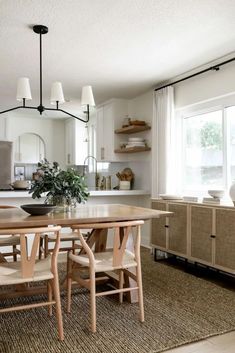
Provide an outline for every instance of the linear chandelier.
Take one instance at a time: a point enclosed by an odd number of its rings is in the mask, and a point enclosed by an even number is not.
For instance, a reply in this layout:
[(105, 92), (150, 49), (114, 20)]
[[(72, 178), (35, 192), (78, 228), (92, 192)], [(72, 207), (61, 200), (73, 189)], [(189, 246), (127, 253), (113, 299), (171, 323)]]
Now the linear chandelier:
[(65, 103), (62, 86), (61, 82), (53, 82), (51, 89), (51, 104), (56, 105), (56, 108), (49, 108), (44, 106), (42, 100), (42, 94), (43, 96), (42, 87), (42, 35), (48, 33), (48, 27), (41, 25), (33, 25), (33, 31), (39, 35), (40, 41), (40, 91), (40, 104), (36, 107), (26, 106), (26, 100), (30, 100), (32, 99), (30, 87), (29, 80), (28, 78), (24, 77), (18, 79), (17, 90), (17, 94), (16, 99), (22, 102), (22, 105), (9, 109), (0, 112), (0, 114), (6, 113), (15, 110), (24, 108), (25, 109), (29, 109), (38, 110), (41, 115), (45, 110), (52, 111), (56, 111), (64, 113), (85, 123), (89, 121), (90, 106), (95, 106), (95, 103), (91, 86), (85, 86), (82, 88), (81, 105), (86, 106), (86, 110), (83, 112), (87, 115), (85, 120), (80, 117), (74, 115), (64, 110), (59, 108), (59, 104)]

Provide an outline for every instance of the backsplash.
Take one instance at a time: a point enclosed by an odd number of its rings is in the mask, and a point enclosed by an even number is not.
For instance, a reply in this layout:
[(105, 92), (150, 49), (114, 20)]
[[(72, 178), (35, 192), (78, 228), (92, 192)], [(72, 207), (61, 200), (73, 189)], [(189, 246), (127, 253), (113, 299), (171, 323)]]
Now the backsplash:
[[(126, 162), (104, 163), (97, 162), (97, 171), (100, 178), (104, 177), (111, 176), (111, 189), (119, 185), (119, 180), (116, 176), (116, 174), (121, 172), (124, 168), (131, 168), (135, 176), (134, 178), (133, 189), (143, 189), (147, 190), (150, 189), (150, 174), (145, 172), (149, 170), (149, 161), (139, 161), (137, 162)], [(14, 179), (17, 180), (21, 179), (26, 180), (32, 180), (32, 173), (37, 170), (37, 164), (14, 164)], [(84, 171), (87, 178), (87, 183), (89, 188), (95, 188), (95, 172), (91, 165), (89, 169), (87, 165), (85, 166), (73, 166), (82, 175)]]
[[(111, 176), (111, 189), (119, 185), (119, 180), (116, 176), (116, 174), (126, 168), (131, 168), (135, 176), (134, 178), (133, 189), (150, 189), (150, 177), (149, 173), (146, 173), (146, 170), (149, 170), (149, 161), (146, 162), (140, 161), (136, 162), (126, 162), (104, 163), (97, 163), (97, 171), (100, 177), (104, 177)], [(90, 168), (91, 172), (88, 170), (88, 166), (85, 166), (85, 174), (87, 178), (88, 187), (93, 188), (95, 187), (95, 173), (94, 169)], [(77, 170), (81, 173), (83, 173), (83, 166), (76, 166)]]

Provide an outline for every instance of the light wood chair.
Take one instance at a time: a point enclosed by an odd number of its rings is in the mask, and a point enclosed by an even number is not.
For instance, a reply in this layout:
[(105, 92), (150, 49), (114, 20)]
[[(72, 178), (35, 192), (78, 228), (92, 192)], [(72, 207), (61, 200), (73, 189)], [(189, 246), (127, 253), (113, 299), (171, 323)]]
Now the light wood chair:
[[(20, 250), (18, 248), (17, 250), (17, 245), (20, 246), (20, 237), (16, 235), (9, 235), (11, 236), (1, 237), (0, 238), (0, 248), (5, 247), (12, 247), (12, 251), (8, 252), (1, 252), (1, 258), (3, 259), (6, 257), (12, 256), (14, 261), (17, 261), (17, 255), (20, 254)], [(0, 205), (0, 210), (3, 209), (17, 208), (18, 207), (5, 205)]]
[[(14, 306), (0, 309), (0, 313), (36, 308), (42, 306), (49, 306), (49, 315), (52, 316), (52, 305), (55, 304), (57, 321), (58, 327), (59, 339), (64, 340), (61, 306), (59, 284), (58, 277), (57, 260), (60, 242), (60, 233), (61, 227), (59, 226), (49, 227), (49, 231), (54, 233), (56, 237), (55, 247), (54, 248), (52, 254), (45, 259), (41, 260), (36, 260), (38, 254), (40, 238), (40, 235), (48, 231), (47, 227), (30, 228), (22, 229), (0, 229), (0, 235), (19, 235), (21, 251), (21, 260), (17, 262), (4, 263), (0, 263), (0, 286), (14, 285), (42, 281), (47, 281), (48, 295), (48, 300), (43, 302), (35, 303), (19, 306)], [(34, 236), (31, 253), (28, 255), (26, 240), (29, 234)]]
[[(133, 221), (106, 223), (83, 225), (74, 225), (72, 229), (77, 231), (82, 245), (82, 250), (77, 254), (73, 254), (71, 251), (68, 255), (67, 288), (67, 311), (71, 312), (71, 291), (72, 281), (76, 281), (80, 286), (87, 288), (90, 292), (91, 318), (91, 331), (96, 333), (96, 297), (105, 295), (109, 295), (119, 293), (119, 301), (123, 302), (123, 293), (133, 290), (137, 290), (139, 303), (140, 315), (140, 321), (144, 322), (144, 314), (143, 297), (140, 252), (140, 247), (141, 225), (145, 222), (140, 220), (141, 221)], [(84, 239), (80, 231), (85, 226), (94, 230), (103, 229), (113, 229), (113, 249), (102, 252), (93, 252), (86, 241)], [(108, 273), (106, 272), (112, 271), (118, 272), (119, 282), (119, 288), (102, 292), (96, 292), (96, 274), (102, 272)], [(124, 275), (128, 276), (136, 282), (136, 286), (134, 287), (123, 288), (124, 282)], [(127, 250), (127, 243), (131, 235), (135, 235), (134, 248), (133, 252)], [(87, 267), (89, 274), (89, 279), (83, 278), (82, 273)], [(129, 271), (130, 268), (136, 268), (136, 273)]]
[[(59, 251), (62, 251), (67, 252), (71, 250), (75, 253), (75, 249), (81, 249), (80, 240), (79, 236), (76, 232), (72, 231), (73, 232), (65, 233), (61, 233), (60, 236), (60, 245), (64, 242), (71, 242), (71, 245), (66, 247), (60, 247)], [(47, 234), (42, 234), (40, 238), (39, 259), (43, 258), (42, 257), (42, 254), (44, 254), (44, 258), (45, 258), (49, 255), (52, 250), (49, 246), (50, 243), (54, 243), (56, 239), (54, 235), (55, 234), (45, 233)], [(87, 237), (88, 233), (87, 233), (83, 235), (85, 236), (83, 237)]]

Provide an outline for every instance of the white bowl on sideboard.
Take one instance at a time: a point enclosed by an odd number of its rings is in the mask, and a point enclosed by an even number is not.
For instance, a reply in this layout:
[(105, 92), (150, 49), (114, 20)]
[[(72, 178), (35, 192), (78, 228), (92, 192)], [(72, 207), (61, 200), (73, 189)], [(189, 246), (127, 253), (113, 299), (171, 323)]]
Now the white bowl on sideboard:
[(224, 190), (208, 190), (208, 194), (214, 198), (217, 199), (221, 199), (224, 195)]

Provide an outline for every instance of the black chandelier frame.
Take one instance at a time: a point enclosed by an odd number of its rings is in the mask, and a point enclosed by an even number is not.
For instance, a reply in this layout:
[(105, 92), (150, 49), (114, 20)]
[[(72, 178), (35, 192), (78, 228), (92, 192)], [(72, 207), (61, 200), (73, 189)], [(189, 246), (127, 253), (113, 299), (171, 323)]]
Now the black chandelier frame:
[(86, 105), (86, 111), (83, 112), (88, 116), (85, 120), (66, 111), (60, 108), (59, 107), (59, 101), (56, 101), (56, 108), (49, 108), (44, 106), (42, 100), (43, 90), (42, 69), (42, 35), (47, 34), (48, 32), (48, 27), (43, 25), (37, 25), (33, 26), (33, 31), (38, 34), (39, 34), (40, 52), (40, 89), (39, 98), (40, 102), (38, 106), (36, 107), (30, 106), (26, 106), (26, 100), (24, 97), (22, 100), (22, 105), (2, 111), (0, 113), (1, 114), (20, 109), (25, 108), (23, 109), (27, 109), (38, 110), (41, 116), (45, 110), (52, 111), (61, 112), (85, 123), (89, 123), (89, 116), (90, 112), (89, 108), (89, 104)]

